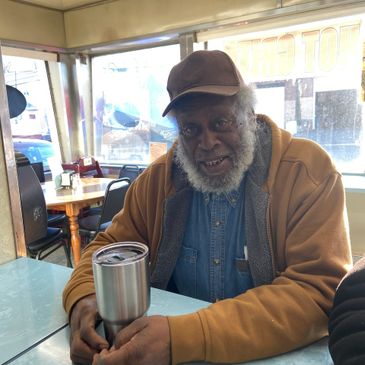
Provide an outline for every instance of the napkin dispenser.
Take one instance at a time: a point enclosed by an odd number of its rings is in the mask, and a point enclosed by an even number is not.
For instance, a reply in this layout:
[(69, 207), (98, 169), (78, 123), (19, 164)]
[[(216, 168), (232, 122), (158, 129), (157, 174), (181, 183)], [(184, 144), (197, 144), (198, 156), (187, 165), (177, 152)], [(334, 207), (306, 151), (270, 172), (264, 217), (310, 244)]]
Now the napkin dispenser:
[(61, 173), (61, 184), (60, 182), (61, 187), (70, 188), (72, 187), (73, 177), (73, 176), (75, 173), (75, 172), (70, 170), (66, 170)]

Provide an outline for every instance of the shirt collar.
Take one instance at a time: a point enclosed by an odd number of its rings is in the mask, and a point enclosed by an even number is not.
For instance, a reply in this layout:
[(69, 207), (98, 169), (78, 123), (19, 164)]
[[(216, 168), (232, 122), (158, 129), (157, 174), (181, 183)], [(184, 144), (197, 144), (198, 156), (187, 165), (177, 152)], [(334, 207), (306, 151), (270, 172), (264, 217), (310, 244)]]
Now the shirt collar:
[(229, 192), (225, 192), (220, 194), (214, 193), (210, 193), (204, 192), (203, 194), (203, 198), (205, 205), (208, 205), (211, 200), (214, 199), (225, 198), (230, 205), (234, 208), (236, 207), (239, 196), (242, 191), (241, 187), (242, 183), (241, 182), (241, 186), (236, 190), (235, 190)]

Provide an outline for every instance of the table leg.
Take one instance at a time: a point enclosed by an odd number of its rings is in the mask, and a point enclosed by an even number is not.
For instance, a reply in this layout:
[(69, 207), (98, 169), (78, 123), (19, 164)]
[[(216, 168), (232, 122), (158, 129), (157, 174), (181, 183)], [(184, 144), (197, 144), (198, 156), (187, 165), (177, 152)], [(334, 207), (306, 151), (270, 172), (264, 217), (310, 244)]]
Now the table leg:
[(73, 255), (75, 266), (77, 265), (80, 260), (81, 254), (81, 239), (79, 234), (79, 230), (78, 217), (80, 211), (80, 207), (79, 205), (74, 203), (71, 203), (66, 205), (66, 214), (69, 220), (69, 224), (71, 240), (71, 244)]
[(76, 216), (73, 215), (68, 217), (69, 219), (70, 234), (71, 238), (71, 243), (73, 254), (75, 265), (79, 262), (81, 254), (81, 239), (79, 233), (79, 227), (77, 214)]

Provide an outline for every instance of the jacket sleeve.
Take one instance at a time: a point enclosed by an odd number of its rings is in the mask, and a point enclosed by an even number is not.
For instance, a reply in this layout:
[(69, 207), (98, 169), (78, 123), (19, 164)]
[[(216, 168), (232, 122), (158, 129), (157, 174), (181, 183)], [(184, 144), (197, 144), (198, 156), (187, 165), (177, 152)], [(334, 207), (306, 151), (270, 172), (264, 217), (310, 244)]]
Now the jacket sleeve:
[(306, 184), (305, 191), (301, 190), (303, 179), (307, 179), (304, 169), (297, 169), (290, 174), (285, 173), (285, 193), (278, 197), (280, 207), (271, 212), (272, 235), (276, 277), (270, 285), (264, 285), (251, 289), (235, 298), (223, 300), (193, 314), (168, 317), (172, 343), (173, 364), (198, 360), (210, 362), (234, 363), (272, 356), (306, 345), (327, 335), (328, 313), (331, 307), (335, 289), (351, 264), (351, 259), (347, 229), (344, 191), (339, 173), (332, 173), (319, 183)]
[(357, 262), (353, 268), (344, 278), (341, 282), (336, 292), (333, 307), (329, 319), (329, 350), (335, 364), (340, 364), (344, 365), (351, 364), (365, 364), (365, 349), (364, 345), (365, 341), (365, 257)]
[(164, 201), (167, 195), (174, 193), (174, 188), (169, 180), (165, 177), (170, 175), (168, 166), (172, 165), (173, 155), (173, 149), (169, 150), (168, 154), (164, 155), (147, 167), (131, 185), (126, 194), (124, 204), (124, 208), (113, 218), (112, 223), (104, 232), (98, 234), (93, 242), (92, 242), (83, 250), (80, 261), (72, 274), (70, 279), (63, 292), (63, 305), (68, 314), (69, 314), (74, 304), (83, 297), (95, 293), (92, 268), (92, 256), (95, 250), (107, 244), (124, 241), (137, 241), (146, 244), (150, 250), (150, 259), (153, 263), (161, 236)]
[[(143, 214), (141, 212), (138, 202), (136, 190), (136, 182), (130, 186), (127, 192), (124, 204), (125, 209), (122, 209), (113, 219), (112, 223), (105, 232), (99, 233), (95, 239), (83, 250), (80, 261), (74, 270), (69, 281), (66, 285), (63, 292), (63, 306), (69, 315), (73, 306), (77, 301), (86, 296), (95, 293), (92, 266), (92, 256), (95, 250), (105, 245), (112, 243), (130, 240), (137, 241), (147, 244), (146, 233)], [(135, 222), (139, 222), (138, 226)]]

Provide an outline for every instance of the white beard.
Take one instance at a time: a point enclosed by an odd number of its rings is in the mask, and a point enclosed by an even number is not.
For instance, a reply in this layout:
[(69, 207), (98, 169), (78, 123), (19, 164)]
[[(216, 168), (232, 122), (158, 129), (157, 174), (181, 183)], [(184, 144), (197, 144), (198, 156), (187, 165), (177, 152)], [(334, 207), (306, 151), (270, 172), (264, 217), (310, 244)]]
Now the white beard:
[(246, 172), (252, 163), (254, 157), (256, 142), (256, 121), (254, 120), (247, 120), (244, 124), (237, 129), (241, 137), (241, 143), (235, 151), (235, 155), (233, 157), (233, 167), (228, 173), (221, 176), (208, 177), (199, 170), (195, 162), (191, 160), (186, 151), (179, 135), (175, 160), (186, 173), (190, 184), (198, 191), (210, 193), (224, 193), (237, 190)]

